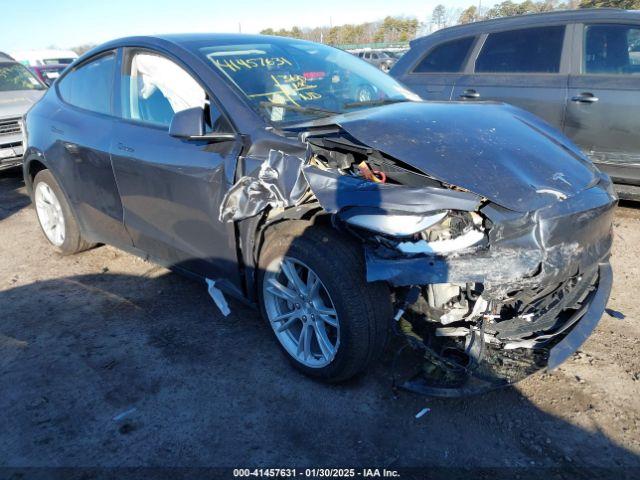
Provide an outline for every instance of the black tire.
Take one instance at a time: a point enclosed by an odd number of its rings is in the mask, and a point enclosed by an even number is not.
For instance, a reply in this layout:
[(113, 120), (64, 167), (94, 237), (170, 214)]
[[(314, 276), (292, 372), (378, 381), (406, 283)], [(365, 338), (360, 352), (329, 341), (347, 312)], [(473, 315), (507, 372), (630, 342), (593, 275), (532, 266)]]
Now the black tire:
[(275, 336), (276, 342), (295, 368), (309, 376), (328, 382), (338, 382), (346, 380), (364, 371), (384, 350), (392, 314), (390, 290), (384, 282), (366, 283), (363, 247), (330, 227), (318, 226), (300, 221), (291, 221), (280, 225), (269, 232), (260, 254), (258, 280), (258, 292), (262, 315), (269, 322), (263, 295), (263, 285), (266, 268), (273, 260), (283, 256), (292, 257), (309, 266), (318, 276), (327, 290), (336, 310), (340, 327), (340, 342), (334, 358), (327, 366), (320, 368), (309, 367), (301, 363), (286, 351)]
[(35, 194), (38, 184), (43, 183), (48, 185), (56, 197), (60, 205), (64, 219), (64, 242), (58, 246), (53, 244), (46, 235), (36, 208), (36, 215), (45, 239), (62, 255), (70, 255), (91, 248), (94, 244), (90, 243), (83, 239), (82, 235), (75, 216), (70, 207), (66, 197), (58, 183), (49, 170), (45, 169), (37, 173), (33, 182), (33, 188), (32, 201), (35, 209)]

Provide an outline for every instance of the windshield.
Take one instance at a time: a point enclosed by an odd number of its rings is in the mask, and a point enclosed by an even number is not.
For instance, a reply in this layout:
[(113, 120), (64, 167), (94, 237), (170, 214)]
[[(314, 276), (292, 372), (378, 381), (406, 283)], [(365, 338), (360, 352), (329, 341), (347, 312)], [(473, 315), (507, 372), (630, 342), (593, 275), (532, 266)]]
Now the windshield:
[(252, 107), (269, 121), (277, 124), (308, 120), (319, 117), (387, 103), (421, 100), (418, 96), (407, 90), (393, 79), (376, 68), (346, 52), (319, 44), (294, 40), (273, 42), (267, 37), (263, 43), (202, 47), (200, 51), (226, 79), (243, 93)]
[(21, 64), (13, 63), (7, 64), (0, 64), (0, 91), (33, 90), (43, 90), (45, 87), (36, 77)]

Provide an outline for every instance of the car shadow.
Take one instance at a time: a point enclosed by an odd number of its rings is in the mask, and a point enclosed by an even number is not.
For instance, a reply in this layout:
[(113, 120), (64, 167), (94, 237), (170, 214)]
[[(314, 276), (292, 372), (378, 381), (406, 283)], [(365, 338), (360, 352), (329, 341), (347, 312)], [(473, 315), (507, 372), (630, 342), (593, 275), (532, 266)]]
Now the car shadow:
[(0, 221), (4, 220), (26, 207), (31, 203), (30, 199), (24, 190), (24, 182), (21, 167), (17, 167), (0, 171)]
[[(20, 472), (22, 467), (142, 466), (163, 467), (281, 466), (292, 467), (327, 466), (432, 467), (436, 478), (452, 477), (463, 468), (486, 468), (530, 479), (549, 468), (572, 478), (624, 477), (640, 468), (640, 456), (610, 439), (599, 429), (585, 430), (537, 407), (515, 387), (463, 399), (431, 399), (392, 390), (393, 343), (381, 361), (365, 374), (343, 385), (327, 385), (310, 380), (292, 369), (281, 355), (271, 329), (255, 310), (228, 297), (232, 314), (222, 317), (202, 283), (159, 269), (160, 274), (132, 275), (106, 273), (65, 277), (16, 286), (0, 292), (0, 407), (6, 420), (0, 434), (0, 464)], [(419, 420), (414, 417), (426, 404), (432, 410)]]

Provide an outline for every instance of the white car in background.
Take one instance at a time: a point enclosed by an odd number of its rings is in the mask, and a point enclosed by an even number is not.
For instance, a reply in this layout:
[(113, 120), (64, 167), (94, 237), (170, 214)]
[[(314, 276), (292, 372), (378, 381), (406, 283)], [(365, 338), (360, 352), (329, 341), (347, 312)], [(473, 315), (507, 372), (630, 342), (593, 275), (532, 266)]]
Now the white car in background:
[(50, 65), (59, 65), (57, 64), (67, 65), (73, 62), (78, 56), (76, 53), (70, 50), (44, 49), (46, 50), (33, 50), (14, 52), (10, 55), (17, 61), (27, 66), (32, 67)]

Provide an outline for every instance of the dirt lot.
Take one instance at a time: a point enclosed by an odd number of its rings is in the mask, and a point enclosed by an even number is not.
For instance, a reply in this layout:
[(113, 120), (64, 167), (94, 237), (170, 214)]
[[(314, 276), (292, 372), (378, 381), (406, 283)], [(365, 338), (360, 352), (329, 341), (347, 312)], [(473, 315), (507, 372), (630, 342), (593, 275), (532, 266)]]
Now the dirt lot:
[[(534, 376), (515, 387), (464, 400), (429, 399), (402, 392), (396, 399), (391, 392), (391, 355), (365, 376), (342, 386), (324, 386), (299, 375), (289, 366), (277, 348), (269, 326), (251, 309), (231, 300), (232, 316), (220, 316), (203, 285), (109, 247), (102, 247), (68, 258), (52, 253), (41, 234), (18, 171), (0, 172), (0, 453), (0, 466), (281, 466), (364, 466), (560, 467), (577, 476), (594, 478), (594, 472), (640, 474), (640, 302), (640, 209), (620, 207), (616, 218), (614, 256), (615, 287), (608, 308), (624, 313), (624, 320), (607, 316), (579, 353), (554, 373)], [(413, 416), (426, 405), (432, 411), (418, 420)]]

